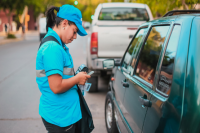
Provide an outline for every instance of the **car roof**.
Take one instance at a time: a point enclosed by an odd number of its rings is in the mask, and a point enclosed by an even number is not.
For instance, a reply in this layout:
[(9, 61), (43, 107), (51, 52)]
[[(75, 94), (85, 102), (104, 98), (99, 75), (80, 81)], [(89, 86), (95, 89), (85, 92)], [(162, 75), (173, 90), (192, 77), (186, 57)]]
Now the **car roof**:
[(152, 24), (159, 24), (166, 23), (175, 22), (177, 18), (182, 19), (182, 21), (187, 21), (188, 17), (188, 16), (193, 17), (200, 16), (200, 14), (180, 14), (182, 15), (178, 15), (163, 17), (159, 18), (148, 22), (144, 23), (141, 25), (139, 26), (142, 27)]
[(171, 16), (184, 14), (200, 14), (200, 10), (173, 10), (168, 12), (162, 17)]
[(103, 3), (101, 4), (103, 8), (114, 7), (130, 7), (141, 8), (145, 8), (146, 6), (146, 4), (132, 3), (126, 3), (122, 2), (121, 3), (119, 2), (115, 2), (117, 3), (113, 2), (111, 3)]

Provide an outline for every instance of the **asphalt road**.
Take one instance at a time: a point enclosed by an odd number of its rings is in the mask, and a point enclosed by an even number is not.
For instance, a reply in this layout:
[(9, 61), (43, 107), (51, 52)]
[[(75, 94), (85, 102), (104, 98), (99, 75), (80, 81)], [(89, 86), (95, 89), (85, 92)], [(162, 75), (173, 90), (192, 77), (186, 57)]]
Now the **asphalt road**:
[[(0, 45), (0, 133), (45, 133), (46, 131), (44, 126), (38, 113), (39, 99), (41, 94), (37, 86), (35, 78), (36, 78), (35, 71), (35, 62), (37, 50), (40, 42), (39, 41), (38, 32), (34, 32), (26, 35), (25, 40), (19, 42), (15, 42), (7, 44)], [(92, 113), (95, 127), (92, 133), (106, 133), (106, 130), (104, 116), (104, 107), (105, 97), (107, 92), (107, 88), (103, 79), (99, 80), (99, 92), (95, 93), (87, 93), (85, 98)], [(74, 61), (75, 70), (82, 64), (86, 64), (86, 45), (87, 37), (82, 37), (78, 36), (77, 40), (73, 41), (72, 43), (67, 45), (69, 48)]]

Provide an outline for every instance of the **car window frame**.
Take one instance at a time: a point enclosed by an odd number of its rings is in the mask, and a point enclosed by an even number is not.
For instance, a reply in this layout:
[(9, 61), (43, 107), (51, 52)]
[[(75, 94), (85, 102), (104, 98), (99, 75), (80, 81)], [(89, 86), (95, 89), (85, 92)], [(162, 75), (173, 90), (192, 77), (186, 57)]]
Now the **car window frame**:
[[(122, 66), (124, 61), (124, 59), (126, 55), (126, 54), (130, 47), (137, 34), (138, 34), (141, 29), (143, 29), (147, 28), (147, 30), (149, 30), (149, 25), (145, 25), (143, 26), (138, 28), (137, 32), (134, 34), (134, 36), (130, 42), (121, 60), (120, 67), (123, 69), (128, 70)], [(142, 46), (145, 39), (148, 33), (148, 32), (144, 35), (144, 36), (141, 42), (142, 43), (141, 46)], [(136, 54), (136, 61), (137, 59), (138, 51)], [(139, 52), (141, 48), (140, 46), (139, 50)], [(129, 66), (130, 64), (132, 62), (129, 62)], [(132, 56), (131, 57), (132, 59)], [(135, 66), (135, 63), (134, 64)]]
[[(157, 82), (157, 74), (158, 68), (158, 64), (160, 64), (160, 60), (162, 56), (162, 54), (165, 48), (168, 43), (171, 33), (173, 29), (173, 22), (165, 22), (163, 23), (154, 23), (150, 25), (149, 26), (148, 32), (144, 40), (142, 45), (137, 54), (135, 63), (134, 64), (134, 71), (132, 75), (129, 75), (133, 78), (131, 78), (133, 82), (134, 82), (139, 86), (146, 90), (146, 91), (151, 92), (154, 90), (155, 82), (156, 80)], [(160, 52), (160, 53), (156, 67), (155, 77), (154, 78), (153, 84), (148, 83), (148, 82), (143, 79), (139, 77), (135, 74), (136, 72), (136, 67), (138, 64), (139, 58), (139, 54), (140, 56), (143, 46), (144, 48), (145, 43), (147, 40), (152, 28), (156, 26), (169, 26), (169, 29), (167, 33), (166, 38), (163, 44), (163, 46)]]
[[(160, 60), (159, 66), (158, 67), (157, 65), (158, 69), (156, 76), (157, 78), (155, 82), (155, 86), (153, 92), (155, 97), (159, 98), (160, 100), (165, 101), (167, 100), (170, 94), (169, 95), (165, 94), (163, 94), (156, 92), (157, 87), (159, 80), (159, 76), (161, 72), (161, 69), (164, 57), (165, 57), (165, 55), (169, 42), (171, 35), (175, 26), (178, 25), (180, 26), (180, 33), (181, 35), (181, 32), (182, 28), (180, 23), (173, 23), (173, 25), (172, 29), (170, 33), (170, 35), (164, 49), (162, 56)], [(177, 50), (179, 49), (176, 49), (175, 59), (174, 62), (173, 67), (174, 68), (176, 60)], [(178, 47), (180, 39), (180, 35), (179, 36), (177, 47)], [(174, 70), (173, 68), (172, 81), (173, 81), (174, 71)], [(171, 86), (172, 88), (172, 85)], [(171, 91), (171, 88), (170, 89)]]

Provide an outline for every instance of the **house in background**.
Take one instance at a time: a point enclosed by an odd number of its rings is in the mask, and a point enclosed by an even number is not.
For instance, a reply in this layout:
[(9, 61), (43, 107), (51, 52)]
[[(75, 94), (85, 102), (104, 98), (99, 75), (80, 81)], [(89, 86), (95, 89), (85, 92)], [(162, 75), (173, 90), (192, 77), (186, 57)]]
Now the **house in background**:
[(12, 27), (13, 29), (15, 28), (11, 26), (13, 21), (13, 17), (15, 14), (16, 13), (11, 13), (10, 19), (10, 23), (7, 21), (9, 21), (8, 18), (3, 10), (1, 8), (0, 13), (0, 32), (4, 31), (5, 33), (5, 24), (7, 24), (8, 28), (7, 29), (11, 31), (12, 31)]
[[(17, 29), (17, 24), (14, 20), (15, 17), (19, 17), (14, 13), (16, 12), (12, 12), (10, 16), (10, 22), (7, 21), (9, 21), (8, 18), (5, 13), (1, 8), (0, 10), (0, 32), (5, 32), (5, 24), (7, 24), (7, 27), (9, 28), (7, 28), (9, 31), (16, 32), (18, 28)], [(25, 7), (24, 10), (23, 14), (19, 16), (22, 18), (20, 18), (20, 22), (21, 24), (24, 23), (26, 28), (26, 30), (35, 30), (35, 22), (36, 22), (34, 18), (34, 12), (32, 8), (31, 7), (28, 11), (28, 7)]]

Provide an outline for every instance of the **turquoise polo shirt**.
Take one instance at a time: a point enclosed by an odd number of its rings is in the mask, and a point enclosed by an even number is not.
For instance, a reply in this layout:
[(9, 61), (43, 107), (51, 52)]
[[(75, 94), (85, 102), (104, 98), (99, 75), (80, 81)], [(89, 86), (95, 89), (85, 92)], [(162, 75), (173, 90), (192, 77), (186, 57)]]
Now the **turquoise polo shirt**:
[(48, 76), (55, 74), (57, 74), (61, 75), (63, 79), (67, 79), (72, 77), (74, 76), (74, 72), (73, 67), (74, 67), (72, 58), (69, 52), (69, 50), (67, 46), (63, 43), (62, 42), (60, 38), (56, 32), (50, 28), (48, 28), (48, 32), (45, 37), (49, 36), (53, 36), (59, 41), (62, 46), (57, 43), (53, 41), (49, 41), (44, 43), (40, 48), (38, 51), (36, 59), (36, 81), (38, 85), (39, 89), (42, 94), (40, 98), (39, 110), (39, 114), (48, 122), (55, 125), (62, 127), (65, 127), (75, 123), (81, 119), (82, 117), (80, 105), (78, 92), (77, 91), (77, 87), (76, 85), (67, 91), (63, 93), (58, 94), (54, 94), (52, 90), (50, 88), (48, 81)]

